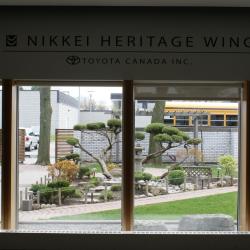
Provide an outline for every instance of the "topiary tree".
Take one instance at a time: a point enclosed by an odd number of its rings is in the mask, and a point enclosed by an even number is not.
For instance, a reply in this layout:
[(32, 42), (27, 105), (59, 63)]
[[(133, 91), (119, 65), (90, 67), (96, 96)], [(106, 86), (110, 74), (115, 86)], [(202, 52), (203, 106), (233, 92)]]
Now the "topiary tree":
[(115, 144), (119, 142), (119, 135), (121, 132), (121, 120), (117, 119), (111, 119), (107, 121), (107, 126), (106, 124), (101, 122), (91, 123), (84, 125), (75, 125), (73, 130), (77, 130), (82, 132), (80, 133), (86, 133), (89, 131), (94, 131), (98, 134), (102, 136), (107, 142), (107, 146), (100, 151), (98, 155), (96, 155), (92, 153), (88, 150), (84, 146), (77, 138), (72, 137), (67, 139), (67, 143), (79, 149), (84, 152), (88, 155), (99, 164), (102, 170), (103, 175), (110, 179), (112, 178), (112, 176), (108, 170), (107, 165), (107, 155), (114, 145)]
[[(202, 141), (198, 138), (192, 139), (184, 132), (175, 127), (171, 127), (166, 125), (162, 123), (150, 123), (145, 129), (145, 131), (151, 135), (156, 142), (158, 142), (160, 146), (159, 150), (155, 151), (154, 152), (149, 154), (143, 159), (142, 163), (144, 164), (155, 158), (159, 157), (170, 149), (183, 146), (186, 150), (188, 154), (188, 152), (190, 145), (197, 145)], [(166, 155), (172, 159), (172, 160), (176, 160), (176, 157), (172, 155)], [(183, 161), (187, 159), (188, 155), (187, 153), (187, 156)]]

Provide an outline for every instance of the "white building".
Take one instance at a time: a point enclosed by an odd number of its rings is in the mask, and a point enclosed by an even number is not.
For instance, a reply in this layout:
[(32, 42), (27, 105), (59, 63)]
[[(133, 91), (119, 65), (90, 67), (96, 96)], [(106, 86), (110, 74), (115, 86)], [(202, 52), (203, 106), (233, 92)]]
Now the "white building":
[[(51, 134), (54, 134), (56, 128), (65, 129), (71, 129), (74, 125), (78, 123), (79, 117), (79, 103), (76, 99), (71, 96), (64, 93), (58, 90), (51, 90), (51, 103), (52, 109), (51, 130)], [(19, 127), (40, 127), (40, 95), (39, 91), (35, 90), (19, 90)], [(2, 109), (2, 91), (0, 91), (0, 109)], [(0, 124), (2, 124), (2, 117), (0, 117)]]

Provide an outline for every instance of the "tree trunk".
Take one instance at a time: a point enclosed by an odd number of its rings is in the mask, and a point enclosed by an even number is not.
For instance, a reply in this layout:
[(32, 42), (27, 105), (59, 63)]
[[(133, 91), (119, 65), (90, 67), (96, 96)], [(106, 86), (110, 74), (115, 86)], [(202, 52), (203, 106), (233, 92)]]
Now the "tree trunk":
[[(155, 104), (152, 115), (151, 122), (152, 123), (164, 123), (164, 117), (165, 101), (159, 100), (161, 101), (156, 101)], [(149, 149), (149, 154), (151, 154), (153, 153), (161, 150), (160, 143), (154, 141), (153, 139), (154, 135), (150, 134)], [(162, 157), (160, 156), (150, 160), (150, 163), (157, 164), (162, 164)]]
[(98, 156), (97, 161), (99, 164), (102, 170), (103, 175), (109, 179), (112, 179), (113, 177), (109, 172), (107, 168), (107, 166), (104, 159), (103, 160), (101, 156), (100, 159)]
[(36, 164), (42, 165), (46, 165), (50, 164), (50, 143), (51, 123), (51, 119), (52, 111), (50, 93), (50, 87), (42, 87), (38, 90), (40, 90), (40, 134), (39, 143), (38, 156)]

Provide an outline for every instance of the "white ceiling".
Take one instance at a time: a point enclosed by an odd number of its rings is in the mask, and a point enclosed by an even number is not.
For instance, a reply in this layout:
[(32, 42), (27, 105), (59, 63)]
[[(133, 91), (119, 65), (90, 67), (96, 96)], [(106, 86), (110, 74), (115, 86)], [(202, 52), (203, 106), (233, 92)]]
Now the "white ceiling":
[(239, 7), (250, 7), (250, 0), (0, 0), (0, 5), (35, 5), (40, 6), (45, 5), (68, 6), (81, 6), (79, 5), (86, 6), (216, 6)]

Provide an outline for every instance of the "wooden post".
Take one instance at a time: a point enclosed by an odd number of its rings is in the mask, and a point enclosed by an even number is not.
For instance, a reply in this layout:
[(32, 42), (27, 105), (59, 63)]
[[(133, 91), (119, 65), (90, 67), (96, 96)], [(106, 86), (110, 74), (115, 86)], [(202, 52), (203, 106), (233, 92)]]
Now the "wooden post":
[(40, 191), (38, 189), (37, 194), (37, 204), (40, 205)]
[(170, 193), (168, 192), (169, 186), (169, 184), (168, 177), (165, 178), (166, 182), (166, 194)]
[(20, 210), (22, 210), (22, 206), (23, 196), (23, 191), (20, 191), (19, 194), (19, 199), (20, 205), (19, 206)]
[(250, 81), (245, 81), (243, 84), (242, 98), (240, 108), (240, 119), (241, 117), (240, 126), (241, 124), (240, 131), (240, 141), (239, 150), (240, 154), (239, 173), (239, 191), (240, 189), (239, 198), (239, 214), (238, 212), (239, 220), (239, 231), (250, 231), (250, 157), (249, 153), (250, 147)]
[(16, 229), (17, 221), (17, 166), (17, 109), (17, 87), (13, 80), (3, 80), (2, 83), (2, 123), (2, 163), (2, 207), (1, 211), (2, 217), (2, 229)]
[(104, 183), (105, 186), (104, 195), (104, 202), (107, 202), (107, 183), (105, 181), (105, 185)]
[(62, 204), (62, 202), (61, 197), (62, 199), (61, 194), (61, 188), (59, 188), (58, 191), (58, 205), (61, 206)]
[(146, 181), (145, 184), (145, 195), (148, 196), (149, 196), (149, 192), (148, 181)]
[(184, 177), (184, 181), (183, 190), (185, 193), (186, 189), (186, 174)]
[(122, 231), (129, 231), (133, 230), (133, 220), (134, 198), (134, 100), (133, 81), (125, 80), (123, 83), (122, 113), (122, 119), (123, 147), (122, 158), (123, 162), (122, 177), (122, 207), (121, 211), (122, 215)]

